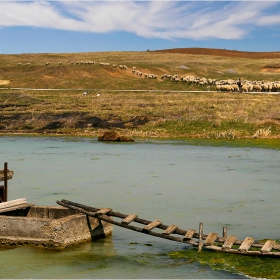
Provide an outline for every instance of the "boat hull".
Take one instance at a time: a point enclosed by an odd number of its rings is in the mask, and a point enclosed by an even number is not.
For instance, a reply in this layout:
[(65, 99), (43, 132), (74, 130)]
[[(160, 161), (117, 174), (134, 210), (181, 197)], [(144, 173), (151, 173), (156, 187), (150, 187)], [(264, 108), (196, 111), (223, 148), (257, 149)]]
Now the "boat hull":
[(97, 218), (90, 217), (86, 215), (80, 214), (73, 210), (58, 206), (34, 206), (20, 209), (0, 214), (0, 247), (16, 247), (26, 245), (33, 245), (39, 247), (55, 249), (62, 249), (85, 242), (102, 238), (108, 235), (112, 234), (113, 227), (112, 224), (102, 221)]

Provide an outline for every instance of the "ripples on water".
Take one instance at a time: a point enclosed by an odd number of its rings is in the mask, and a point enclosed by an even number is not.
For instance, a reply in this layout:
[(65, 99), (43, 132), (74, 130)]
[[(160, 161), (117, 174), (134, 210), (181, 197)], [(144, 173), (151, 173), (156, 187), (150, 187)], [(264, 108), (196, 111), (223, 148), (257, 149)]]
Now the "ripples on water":
[[(43, 205), (56, 205), (56, 200), (66, 199), (95, 207), (109, 207), (126, 214), (136, 213), (142, 218), (149, 220), (160, 219), (165, 224), (176, 224), (183, 229), (197, 228), (200, 222), (204, 222), (204, 233), (217, 232), (222, 236), (222, 227), (227, 225), (229, 234), (234, 234), (240, 239), (250, 236), (256, 239), (279, 239), (278, 203), (280, 180), (279, 172), (280, 162), (280, 151), (265, 149), (217, 147), (189, 145), (187, 141), (141, 141), (133, 143), (101, 143), (94, 139), (74, 138), (64, 138), (0, 137), (0, 153), (2, 162), (7, 161), (10, 169), (16, 171), (13, 179), (9, 181), (8, 200), (24, 197), (31, 203)], [(232, 256), (222, 256), (224, 262), (218, 265), (213, 253), (202, 252), (203, 256), (183, 244), (164, 240), (114, 227), (113, 236), (97, 242), (84, 244), (59, 252), (48, 251), (27, 247), (0, 251), (0, 255), (5, 254), (4, 269), (0, 269), (0, 277), (5, 278), (190, 278), (245, 278), (237, 273), (247, 274), (252, 272), (243, 269), (247, 265), (237, 265)], [(245, 260), (253, 265), (253, 257)], [(241, 260), (239, 256), (234, 256), (235, 260)], [(267, 265), (267, 260), (263, 260), (263, 264)]]

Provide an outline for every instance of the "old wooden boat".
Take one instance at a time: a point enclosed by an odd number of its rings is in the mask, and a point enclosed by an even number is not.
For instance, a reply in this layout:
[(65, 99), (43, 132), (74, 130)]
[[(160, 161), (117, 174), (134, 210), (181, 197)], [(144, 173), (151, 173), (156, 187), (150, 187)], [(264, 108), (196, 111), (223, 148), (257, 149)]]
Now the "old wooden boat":
[[(177, 225), (165, 225), (159, 220), (150, 221), (139, 218), (137, 214), (124, 214), (114, 211), (110, 208), (97, 208), (84, 205), (66, 200), (56, 201), (60, 205), (87, 215), (93, 217), (97, 217), (101, 220), (128, 229), (153, 236), (187, 244), (198, 247), (198, 251), (202, 251), (202, 249), (213, 251), (251, 256), (270, 257), (280, 258), (280, 245), (274, 240), (268, 239), (264, 241), (257, 241), (251, 237), (247, 237), (243, 240), (238, 240), (235, 235), (228, 235), (227, 228), (223, 227), (223, 235), (219, 237), (217, 233), (212, 232), (207, 235), (203, 234), (203, 224), (199, 223), (199, 231), (197, 232), (193, 229), (184, 230), (179, 228)], [(143, 227), (136, 226), (135, 223), (143, 225)], [(119, 221), (111, 218), (113, 217), (121, 220)]]
[(1, 203), (0, 204), (0, 247), (15, 247), (25, 245), (33, 245), (38, 247), (56, 249), (64, 249), (64, 248), (104, 237), (111, 234), (113, 229), (113, 225), (107, 222), (94, 217), (89, 216), (67, 208), (59, 206), (41, 206), (28, 203), (24, 198)]

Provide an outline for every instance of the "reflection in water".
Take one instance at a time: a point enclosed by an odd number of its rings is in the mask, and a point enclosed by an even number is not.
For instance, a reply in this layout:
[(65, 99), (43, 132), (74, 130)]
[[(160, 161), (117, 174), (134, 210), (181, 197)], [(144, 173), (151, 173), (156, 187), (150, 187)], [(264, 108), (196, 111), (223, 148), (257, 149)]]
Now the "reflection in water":
[[(62, 138), (0, 137), (1, 152), (1, 157), (15, 173), (9, 184), (8, 196), (10, 200), (23, 197), (29, 202), (41, 205), (56, 205), (56, 200), (66, 199), (95, 207), (109, 207), (126, 214), (137, 213), (141, 218), (149, 220), (160, 219), (165, 224), (176, 224), (183, 229), (198, 228), (200, 222), (204, 222), (204, 233), (217, 232), (221, 235), (223, 226), (227, 226), (229, 234), (234, 234), (240, 239), (250, 236), (256, 239), (279, 239), (278, 203), (280, 179), (279, 175), (280, 159), (280, 151), (264, 149), (216, 147), (188, 145), (188, 141), (159, 141), (128, 143), (101, 143), (95, 140), (79, 138)], [(59, 252), (47, 251), (29, 247), (0, 251), (5, 257), (0, 273), (1, 278), (233, 278), (240, 277), (236, 273), (245, 272), (237, 266), (228, 270), (229, 264), (218, 266), (212, 265), (211, 260), (194, 257), (191, 249), (186, 251), (185, 245), (137, 233), (114, 227), (113, 236), (93, 243), (87, 243)]]

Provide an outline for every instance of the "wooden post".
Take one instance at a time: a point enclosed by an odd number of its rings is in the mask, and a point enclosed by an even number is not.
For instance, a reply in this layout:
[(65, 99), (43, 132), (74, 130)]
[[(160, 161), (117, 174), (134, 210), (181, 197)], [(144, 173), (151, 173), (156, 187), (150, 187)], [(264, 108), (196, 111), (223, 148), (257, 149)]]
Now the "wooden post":
[(7, 202), (7, 192), (8, 182), (7, 184), (8, 178), (8, 165), (6, 161), (4, 164), (4, 185), (3, 198), (3, 202)]
[(228, 227), (223, 227), (223, 238), (227, 239), (226, 238), (228, 237), (227, 228)]
[(198, 248), (198, 252), (200, 252), (202, 248), (203, 244), (202, 240), (203, 230), (203, 223), (200, 223), (199, 226), (199, 242), (198, 246), (199, 244)]

